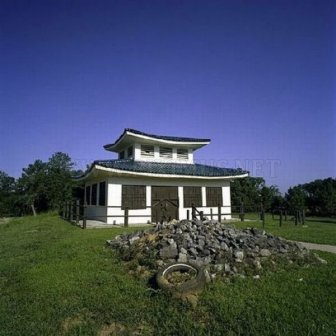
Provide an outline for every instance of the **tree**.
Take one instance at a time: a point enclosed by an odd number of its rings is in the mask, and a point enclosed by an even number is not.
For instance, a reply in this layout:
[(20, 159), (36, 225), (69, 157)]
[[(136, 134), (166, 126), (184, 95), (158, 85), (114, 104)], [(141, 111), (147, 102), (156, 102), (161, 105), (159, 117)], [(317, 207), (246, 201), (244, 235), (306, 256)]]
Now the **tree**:
[(4, 171), (0, 171), (0, 216), (7, 216), (11, 214), (13, 206), (14, 200), (13, 200), (15, 188), (15, 178), (11, 177), (6, 173)]
[(293, 212), (297, 210), (301, 210), (305, 208), (306, 204), (306, 193), (302, 185), (298, 185), (288, 189), (287, 194), (286, 192), (285, 198), (288, 204), (290, 210)]
[(64, 201), (71, 200), (72, 196), (72, 189), (73, 185), (72, 176), (73, 176), (72, 169), (74, 165), (69, 155), (61, 152), (57, 152), (50, 157), (47, 163), (47, 173), (48, 189), (47, 193), (49, 202), (49, 207), (54, 210), (58, 209), (59, 205)]
[(31, 209), (34, 215), (36, 215), (36, 209), (43, 210), (47, 210), (48, 206), (47, 187), (48, 187), (47, 180), (47, 164), (40, 160), (36, 160), (33, 164), (29, 164), (28, 167), (23, 169), (22, 176), (19, 178), (17, 188), (21, 196), (23, 204), (30, 206)]

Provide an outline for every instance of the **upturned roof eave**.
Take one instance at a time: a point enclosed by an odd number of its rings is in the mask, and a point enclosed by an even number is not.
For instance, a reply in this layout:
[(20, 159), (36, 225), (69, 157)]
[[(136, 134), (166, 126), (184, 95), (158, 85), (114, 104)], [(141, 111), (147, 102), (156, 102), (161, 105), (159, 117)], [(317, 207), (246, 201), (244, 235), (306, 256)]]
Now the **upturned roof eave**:
[(117, 139), (115, 143), (111, 144), (104, 145), (104, 149), (110, 151), (114, 152), (120, 150), (126, 146), (130, 145), (138, 140), (141, 142), (155, 144), (161, 144), (183, 146), (188, 147), (193, 149), (197, 149), (209, 144), (212, 141), (209, 139), (201, 139), (185, 138), (181, 138), (181, 140), (178, 140), (178, 137), (170, 137), (173, 139), (169, 139), (169, 137), (160, 138), (160, 136), (143, 133), (129, 129), (125, 129), (122, 135)]
[(231, 180), (246, 177), (250, 175), (246, 172), (241, 173), (243, 174), (235, 175), (209, 176), (199, 175), (172, 174), (155, 173), (141, 172), (112, 168), (105, 167), (97, 164), (93, 164), (87, 172), (82, 176), (75, 178), (78, 181), (83, 181), (90, 177), (91, 174), (95, 171), (103, 171), (109, 173), (113, 175), (120, 176), (138, 177), (140, 176), (145, 177), (156, 178), (179, 179), (185, 179), (208, 180)]

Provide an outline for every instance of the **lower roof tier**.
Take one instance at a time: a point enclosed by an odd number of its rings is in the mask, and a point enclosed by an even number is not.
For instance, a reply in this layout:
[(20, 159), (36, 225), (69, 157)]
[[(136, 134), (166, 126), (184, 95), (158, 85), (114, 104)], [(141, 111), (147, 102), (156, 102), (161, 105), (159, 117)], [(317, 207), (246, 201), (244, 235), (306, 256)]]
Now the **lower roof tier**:
[(142, 175), (148, 174), (149, 175), (166, 176), (197, 177), (214, 178), (243, 177), (248, 176), (248, 172), (241, 169), (226, 168), (197, 164), (169, 163), (157, 162), (147, 162), (122, 159), (124, 160), (100, 160), (94, 161), (91, 167), (84, 176), (78, 177), (82, 179), (88, 176), (93, 168), (97, 168), (101, 167), (109, 169), (112, 171), (123, 173), (138, 173)]

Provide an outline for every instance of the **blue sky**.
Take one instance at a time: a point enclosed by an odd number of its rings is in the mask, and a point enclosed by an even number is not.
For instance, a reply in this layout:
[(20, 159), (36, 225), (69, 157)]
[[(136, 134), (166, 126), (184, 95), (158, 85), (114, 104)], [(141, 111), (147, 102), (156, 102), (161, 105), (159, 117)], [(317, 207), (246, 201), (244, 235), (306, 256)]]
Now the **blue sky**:
[(56, 150), (68, 153), (81, 169), (95, 159), (115, 158), (113, 154), (104, 150), (103, 145), (114, 141), (126, 127), (157, 134), (212, 138), (211, 144), (195, 153), (196, 159), (202, 163), (233, 167), (240, 166), (249, 170), (253, 176), (263, 176), (269, 184), (276, 184), (284, 192), (289, 186), (335, 175), (336, 169), (335, 53), (336, 19), (336, 1), (196, 1), (145, 1), (57, 0), (31, 1), (1, 0), (0, 5), (0, 169), (15, 177), (20, 177), (22, 168), (38, 159), (47, 160)]

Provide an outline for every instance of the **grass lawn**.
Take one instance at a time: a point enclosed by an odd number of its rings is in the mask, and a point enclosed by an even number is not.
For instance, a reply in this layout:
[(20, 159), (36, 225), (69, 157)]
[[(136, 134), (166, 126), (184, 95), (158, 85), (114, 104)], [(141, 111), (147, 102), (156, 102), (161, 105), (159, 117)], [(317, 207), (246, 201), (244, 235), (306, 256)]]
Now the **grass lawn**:
[[(290, 216), (288, 216), (288, 221), (283, 220), (282, 227), (279, 227), (279, 216), (275, 216), (274, 221), (271, 215), (266, 214), (265, 225), (265, 230), (275, 235), (283, 237), (287, 239), (307, 242), (325, 244), (336, 245), (336, 219), (326, 218), (306, 218), (304, 226), (298, 224), (296, 227), (293, 220), (290, 220)], [(255, 227), (262, 228), (262, 223), (256, 214), (246, 214), (246, 218), (253, 221), (246, 221), (242, 222), (238, 221), (234, 223), (236, 227), (244, 228), (247, 227)], [(238, 218), (238, 215), (234, 216)]]
[[(336, 335), (336, 255), (320, 252), (320, 256), (329, 261), (327, 265), (304, 268), (290, 265), (288, 269), (262, 274), (260, 279), (237, 279), (230, 283), (217, 281), (207, 286), (200, 296), (197, 307), (193, 308), (188, 304), (159, 293), (154, 295), (144, 280), (135, 278), (128, 274), (126, 266), (116, 258), (112, 250), (105, 247), (105, 240), (127, 229), (81, 230), (52, 215), (40, 215), (35, 218), (27, 217), (0, 225), (0, 335), (179, 335)], [(288, 233), (290, 229), (281, 228)]]

